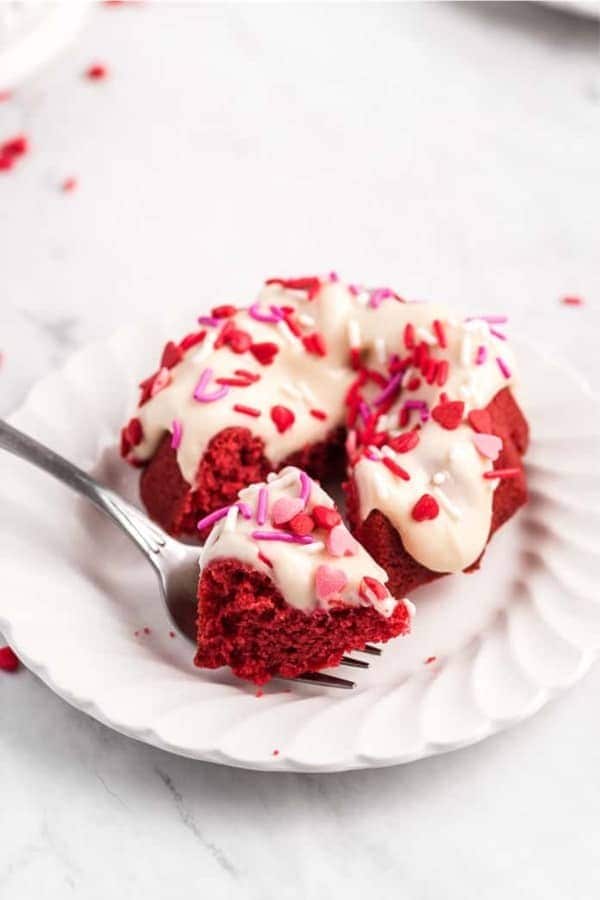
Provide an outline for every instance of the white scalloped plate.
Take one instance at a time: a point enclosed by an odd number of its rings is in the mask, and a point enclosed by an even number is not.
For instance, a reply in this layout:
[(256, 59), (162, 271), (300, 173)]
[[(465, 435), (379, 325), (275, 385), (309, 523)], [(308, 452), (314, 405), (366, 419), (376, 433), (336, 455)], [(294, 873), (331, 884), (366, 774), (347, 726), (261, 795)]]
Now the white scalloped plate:
[[(357, 674), (358, 688), (350, 693), (271, 684), (258, 699), (254, 689), (225, 671), (203, 672), (192, 666), (192, 646), (179, 636), (173, 637), (158, 599), (152, 571), (108, 521), (61, 485), (19, 460), (0, 454), (0, 515), (5, 519), (0, 549), (2, 580), (0, 627), (24, 662), (64, 699), (116, 730), (181, 755), (254, 769), (322, 772), (402, 763), (472, 743), (530, 716), (554, 696), (581, 678), (600, 651), (600, 498), (598, 404), (577, 376), (528, 344), (521, 347), (520, 361), (533, 437), (528, 461), (531, 501), (491, 542), (479, 573), (448, 578), (418, 592), (414, 634), (390, 644), (368, 672)], [(137, 380), (151, 369), (158, 346), (181, 324), (148, 321), (80, 351), (64, 368), (38, 383), (12, 421), (133, 498), (138, 475), (118, 460), (114, 437), (132, 407)]]

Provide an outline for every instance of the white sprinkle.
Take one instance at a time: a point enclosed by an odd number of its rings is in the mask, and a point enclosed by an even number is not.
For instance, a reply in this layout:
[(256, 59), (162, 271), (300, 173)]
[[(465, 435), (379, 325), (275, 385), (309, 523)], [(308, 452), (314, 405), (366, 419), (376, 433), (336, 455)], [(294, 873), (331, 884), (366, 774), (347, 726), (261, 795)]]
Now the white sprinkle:
[(444, 471), (439, 471), (433, 474), (432, 480), (433, 484), (438, 485), (438, 486), (444, 483), (448, 477), (448, 473)]
[(224, 531), (229, 532), (235, 531), (239, 510), (237, 506), (233, 505), (229, 509), (225, 519)]
[(413, 617), (416, 613), (416, 607), (414, 603), (408, 598), (402, 598), (401, 602), (404, 604), (408, 611), (410, 616)]
[(457, 520), (461, 518), (462, 514), (461, 510), (453, 504), (442, 489), (437, 486), (434, 491), (441, 505), (454, 520)]
[(305, 552), (310, 553), (317, 553), (323, 551), (325, 548), (325, 544), (321, 541), (314, 541), (313, 543), (307, 544), (298, 544), (297, 546)]
[(318, 402), (314, 394), (311, 389), (305, 381), (300, 381), (298, 384), (299, 389), (304, 400), (311, 408), (318, 407)]
[(416, 334), (421, 340), (430, 345), (435, 345), (438, 343), (437, 338), (433, 335), (431, 331), (421, 326), (416, 328)]
[(464, 335), (461, 345), (461, 364), (465, 367), (470, 366), (472, 362), (472, 345), (471, 340), (469, 335)]
[(302, 395), (300, 391), (296, 386), (289, 382), (286, 381), (280, 384), (280, 390), (288, 396), (297, 399), (302, 399)]
[(313, 327), (315, 324), (315, 319), (310, 315), (306, 313), (296, 315), (299, 322), (307, 327)]
[(377, 423), (379, 430), (383, 431), (387, 431), (389, 424), (390, 418), (389, 414), (384, 414), (379, 417)]
[(348, 336), (349, 344), (350, 348), (354, 349), (358, 349), (361, 344), (361, 337), (359, 324), (356, 320), (352, 319), (348, 321)]
[(285, 321), (282, 320), (277, 323), (276, 327), (284, 338), (297, 353), (304, 348), (299, 339), (292, 333)]
[(374, 342), (375, 354), (379, 363), (385, 364), (386, 360), (387, 354), (385, 339), (381, 337), (377, 337)]

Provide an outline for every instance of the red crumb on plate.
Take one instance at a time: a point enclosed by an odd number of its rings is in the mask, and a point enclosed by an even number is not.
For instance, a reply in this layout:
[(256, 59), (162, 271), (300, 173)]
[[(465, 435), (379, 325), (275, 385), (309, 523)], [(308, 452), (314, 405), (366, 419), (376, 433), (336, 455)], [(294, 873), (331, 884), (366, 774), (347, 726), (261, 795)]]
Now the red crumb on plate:
[(77, 178), (70, 176), (72, 177), (65, 178), (61, 184), (61, 190), (66, 193), (73, 192), (77, 188), (78, 184)]
[(274, 749), (272, 755), (274, 756), (278, 756), (280, 752), (278, 749)]
[(104, 64), (100, 63), (94, 63), (87, 68), (85, 72), (86, 77), (91, 80), (101, 80), (105, 78), (108, 73), (108, 69)]
[(571, 306), (580, 306), (584, 305), (584, 300), (580, 297), (572, 295), (562, 297), (560, 302), (564, 305)]
[(14, 652), (8, 645), (4, 647), (0, 648), (0, 671), (13, 672), (17, 670), (20, 664), (18, 658)]
[(429, 656), (424, 662), (425, 665), (427, 665), (437, 661), (437, 657), (435, 656)]
[(264, 691), (260, 689), (256, 691), (255, 696), (257, 698), (262, 698), (264, 695)]

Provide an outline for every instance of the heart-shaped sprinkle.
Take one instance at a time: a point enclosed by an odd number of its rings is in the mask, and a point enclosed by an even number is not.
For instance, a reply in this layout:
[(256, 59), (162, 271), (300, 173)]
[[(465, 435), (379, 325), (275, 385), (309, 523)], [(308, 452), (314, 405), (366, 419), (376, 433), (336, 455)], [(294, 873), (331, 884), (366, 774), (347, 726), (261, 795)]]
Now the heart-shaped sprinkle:
[(376, 579), (370, 576), (364, 576), (359, 585), (359, 596), (367, 602), (372, 604), (374, 595), (375, 599), (382, 600), (388, 597), (388, 592), (384, 585)]
[(279, 433), (283, 433), (291, 427), (295, 420), (295, 415), (291, 410), (284, 406), (280, 405), (276, 405), (271, 408), (271, 418), (275, 425)]
[(281, 496), (273, 505), (271, 515), (272, 522), (276, 525), (280, 525), (289, 522), (299, 513), (303, 511), (304, 503), (298, 498), (294, 498), (286, 496)]
[(502, 439), (492, 434), (477, 433), (473, 435), (473, 442), (481, 455), (493, 461), (497, 459), (502, 449), (503, 443)]
[(359, 546), (346, 527), (341, 523), (330, 529), (327, 540), (327, 548), (330, 554), (337, 557), (352, 556), (358, 552)]
[(412, 509), (411, 514), (413, 519), (418, 522), (435, 519), (439, 513), (439, 506), (437, 501), (431, 494), (424, 494), (419, 499)]
[(321, 505), (316, 505), (312, 511), (312, 515), (317, 527), (323, 528), (329, 530), (333, 528), (341, 522), (341, 517), (338, 511), (334, 508)]
[(293, 533), (299, 535), (306, 535), (310, 533), (314, 530), (315, 524), (313, 519), (308, 513), (301, 512), (296, 515), (289, 521), (288, 526)]
[(450, 401), (439, 404), (430, 411), (433, 419), (444, 428), (448, 430), (454, 430), (459, 426), (462, 420), (464, 411), (464, 401)]
[(230, 332), (227, 338), (227, 342), (233, 352), (239, 354), (243, 353), (250, 349), (252, 342), (252, 338), (249, 333), (240, 329), (235, 329)]
[(178, 345), (171, 341), (169, 341), (165, 346), (162, 353), (160, 364), (160, 366), (165, 368), (170, 369), (180, 362), (183, 357), (183, 351)]
[(19, 659), (8, 645), (0, 648), (0, 670), (8, 672), (15, 672), (19, 667)]
[(153, 379), (150, 389), (150, 397), (152, 398), (171, 383), (171, 376), (168, 369), (166, 367), (162, 367)]
[(120, 451), (123, 458), (127, 457), (131, 449), (138, 445), (143, 440), (143, 430), (141, 421), (137, 418), (132, 418), (121, 431)]
[(470, 425), (476, 432), (488, 434), (492, 432), (492, 421), (490, 413), (485, 409), (476, 409), (470, 411), (467, 418)]
[(413, 431), (406, 432), (393, 438), (388, 441), (388, 445), (397, 452), (401, 453), (405, 453), (415, 448), (419, 442), (419, 435), (417, 431), (413, 430)]
[(257, 361), (263, 365), (270, 365), (279, 350), (277, 344), (270, 342), (254, 343), (249, 347), (250, 351)]
[(317, 598), (322, 601), (342, 591), (348, 580), (346, 575), (342, 570), (336, 569), (326, 564), (322, 564), (317, 569), (315, 575), (315, 588)]

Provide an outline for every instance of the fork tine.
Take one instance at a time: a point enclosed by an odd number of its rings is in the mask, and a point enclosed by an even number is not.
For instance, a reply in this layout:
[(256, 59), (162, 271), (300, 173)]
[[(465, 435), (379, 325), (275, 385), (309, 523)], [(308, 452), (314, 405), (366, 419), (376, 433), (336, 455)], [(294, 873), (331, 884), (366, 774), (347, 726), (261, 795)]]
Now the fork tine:
[(356, 687), (355, 682), (339, 677), (317, 672), (307, 672), (288, 680), (303, 683), (350, 690)]
[(341, 658), (340, 665), (344, 665), (356, 668), (365, 669), (369, 668), (370, 664), (368, 661), (353, 658), (354, 657), (346, 656), (346, 655)]
[(359, 652), (377, 656), (382, 656), (382, 649), (373, 645), (367, 644), (362, 650), (357, 650), (354, 652)]

